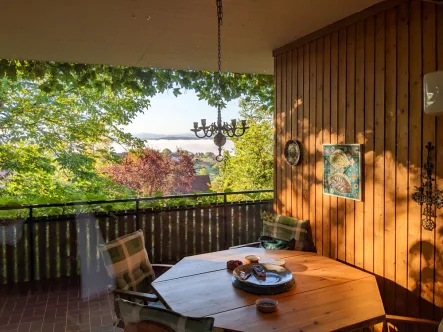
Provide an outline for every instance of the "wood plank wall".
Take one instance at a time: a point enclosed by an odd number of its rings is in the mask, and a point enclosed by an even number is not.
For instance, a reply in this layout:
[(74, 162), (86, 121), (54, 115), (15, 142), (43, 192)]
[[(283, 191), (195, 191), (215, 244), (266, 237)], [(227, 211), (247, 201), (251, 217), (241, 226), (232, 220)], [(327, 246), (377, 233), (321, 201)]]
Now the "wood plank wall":
[[(380, 289), (387, 313), (435, 319), (443, 319), (443, 212), (438, 210), (437, 229), (431, 233), (420, 228), (420, 207), (410, 198), (414, 188), (420, 184), (421, 165), (427, 154), (423, 147), (429, 140), (436, 145), (434, 157), (438, 185), (443, 189), (443, 118), (435, 118), (422, 114), (422, 74), (443, 69), (443, 6), (416, 0), (405, 0), (382, 6), (379, 12), (372, 12), (361, 19), (351, 19), (347, 25), (342, 22), (335, 28), (325, 29), (323, 34), (294, 43), (275, 51), (276, 113), (275, 137), (276, 141), (275, 175), (276, 195), (274, 207), (276, 212), (310, 220), (316, 246), (320, 254), (341, 260), (377, 275)], [(358, 202), (322, 195), (322, 143), (364, 143), (364, 201)], [(303, 158), (299, 166), (291, 167), (284, 161), (284, 146), (287, 139), (297, 139), (303, 144)]]

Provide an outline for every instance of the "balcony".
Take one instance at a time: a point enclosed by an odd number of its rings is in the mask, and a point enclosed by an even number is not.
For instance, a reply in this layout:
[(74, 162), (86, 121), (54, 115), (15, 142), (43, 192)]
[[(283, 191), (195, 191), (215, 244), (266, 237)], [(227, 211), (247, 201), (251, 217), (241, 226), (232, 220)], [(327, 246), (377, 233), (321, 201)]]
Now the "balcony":
[(186, 256), (227, 249), (232, 246), (257, 240), (261, 232), (262, 225), (260, 211), (272, 209), (273, 190), (251, 191), (140, 198), (121, 200), (65, 203), (16, 207), (3, 207), (1, 212), (10, 216), (16, 214), (16, 218), (5, 218), (0, 223), (0, 280), (2, 285), (0, 289), (0, 327), (1, 331), (64, 331), (114, 331), (111, 303), (105, 288), (109, 281), (98, 251), (98, 244), (109, 241), (140, 229), (144, 231), (149, 259), (154, 263), (175, 263)]

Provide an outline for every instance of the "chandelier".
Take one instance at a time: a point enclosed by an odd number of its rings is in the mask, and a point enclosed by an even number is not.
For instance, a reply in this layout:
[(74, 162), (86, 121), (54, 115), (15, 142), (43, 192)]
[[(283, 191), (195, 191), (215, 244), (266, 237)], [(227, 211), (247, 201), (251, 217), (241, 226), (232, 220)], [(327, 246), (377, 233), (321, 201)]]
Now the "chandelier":
[[(219, 102), (217, 106), (218, 114), (217, 121), (207, 126), (206, 119), (201, 119), (201, 126), (199, 126), (198, 122), (194, 122), (194, 128), (190, 130), (199, 138), (209, 138), (214, 136), (214, 143), (218, 148), (219, 153), (216, 159), (219, 162), (223, 160), (222, 149), (226, 142), (227, 137), (239, 137), (243, 135), (248, 128), (246, 125), (246, 120), (241, 120), (241, 125), (238, 124), (236, 119), (232, 119), (230, 123), (222, 122), (221, 113), (222, 106)], [(218, 23), (218, 71), (217, 75), (218, 81), (218, 92), (220, 99), (222, 98), (221, 75), (221, 28), (223, 17), (223, 13), (222, 0), (216, 0)]]

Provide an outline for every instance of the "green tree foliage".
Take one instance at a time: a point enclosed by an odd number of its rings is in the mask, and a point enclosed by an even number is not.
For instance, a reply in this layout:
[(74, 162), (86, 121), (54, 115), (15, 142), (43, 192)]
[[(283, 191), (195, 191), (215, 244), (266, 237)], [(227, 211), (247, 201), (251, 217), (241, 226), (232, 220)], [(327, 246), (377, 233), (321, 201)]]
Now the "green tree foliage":
[(0, 158), (3, 162), (4, 174), (0, 179), (0, 205), (8, 204), (12, 202), (24, 204), (37, 204), (84, 200), (109, 199), (119, 197), (128, 197), (136, 194), (132, 191), (99, 174), (90, 172), (91, 175), (87, 177), (77, 176), (68, 169), (61, 167), (49, 150), (41, 152), (38, 145), (26, 144), (21, 143), (14, 146), (8, 143), (0, 145)]
[(241, 103), (242, 110), (240, 115), (247, 120), (249, 128), (244, 135), (238, 138), (233, 138), (234, 148), (234, 153), (232, 156), (229, 152), (225, 152), (224, 159), (219, 168), (220, 173), (214, 180), (213, 185), (213, 189), (221, 191), (228, 189), (236, 191), (241, 190), (268, 189), (273, 187), (273, 156), (274, 142), (273, 133), (272, 112), (262, 108), (256, 103), (252, 104), (244, 99)]
[(156, 94), (170, 89), (177, 97), (184, 90), (195, 90), (200, 99), (206, 100), (212, 106), (224, 106), (226, 102), (244, 95), (261, 103), (264, 109), (272, 110), (273, 84), (271, 75), (222, 74), (222, 92), (220, 97), (215, 92), (217, 79), (216, 74), (209, 72), (182, 71), (136, 68), (116, 66), (72, 64), (51, 62), (0, 60), (0, 170), (8, 171), (8, 175), (0, 179), (0, 193), (4, 199), (14, 198), (28, 202), (52, 201), (107, 197), (125, 197), (134, 193), (130, 190), (124, 190), (99, 173), (97, 169), (110, 162), (114, 162), (120, 158), (112, 149), (112, 143), (121, 144), (128, 151), (141, 151), (144, 142), (121, 130), (150, 106), (149, 99)]
[(170, 149), (166, 148), (165, 147), (162, 151), (163, 154), (168, 154), (168, 155), (172, 154), (172, 151)]
[(5, 77), (12, 81), (26, 80), (38, 82), (39, 88), (42, 92), (65, 91), (67, 86), (72, 89), (91, 89), (98, 92), (109, 89), (118, 94), (130, 90), (139, 98), (149, 99), (156, 94), (171, 89), (176, 96), (182, 93), (182, 90), (194, 90), (201, 100), (205, 100), (212, 106), (225, 105), (225, 103), (243, 96), (248, 100), (256, 100), (267, 109), (273, 109), (273, 77), (269, 75), (224, 73), (221, 76), (221, 96), (213, 92), (218, 91), (217, 80), (217, 73), (202, 71), (168, 70), (99, 65), (91, 65), (30, 61), (19, 61), (2, 59), (0, 63), (0, 78)]

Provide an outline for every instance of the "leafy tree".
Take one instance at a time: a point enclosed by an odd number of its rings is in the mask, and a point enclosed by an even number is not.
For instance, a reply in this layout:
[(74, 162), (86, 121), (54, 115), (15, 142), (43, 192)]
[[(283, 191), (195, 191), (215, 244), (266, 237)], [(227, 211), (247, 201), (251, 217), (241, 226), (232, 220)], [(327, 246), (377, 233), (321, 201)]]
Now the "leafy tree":
[(241, 190), (266, 189), (273, 188), (273, 157), (274, 141), (273, 134), (272, 113), (261, 108), (256, 104), (252, 106), (250, 102), (244, 101), (241, 104), (242, 107), (241, 116), (247, 119), (249, 128), (242, 137), (232, 138), (234, 145), (234, 154), (232, 155), (226, 150), (224, 154), (224, 159), (219, 168), (219, 175), (213, 180), (213, 187), (215, 190), (222, 191), (229, 189), (236, 191)]
[(5, 177), (0, 178), (0, 206), (12, 202), (24, 204), (39, 204), (55, 202), (103, 199), (121, 198), (133, 196), (136, 193), (98, 174), (94, 174), (88, 178), (82, 178), (77, 176), (67, 169), (61, 167), (56, 161), (49, 151), (39, 151), (39, 146), (21, 144), (16, 148), (11, 148), (10, 144), (0, 145), (0, 160), (5, 160), (4, 164), (7, 170)]
[(221, 74), (221, 94), (214, 93), (218, 88), (217, 82), (218, 78), (216, 73), (203, 71), (170, 70), (101, 65), (71, 64), (67, 63), (7, 60), (3, 58), (0, 62), (0, 78), (5, 77), (12, 81), (22, 80), (38, 82), (39, 90), (46, 93), (53, 91), (65, 91), (67, 87), (71, 89), (90, 89), (99, 92), (110, 88), (114, 93), (118, 94), (129, 90), (140, 98), (149, 98), (160, 92), (160, 93), (171, 89), (176, 96), (182, 93), (182, 89), (189, 90), (194, 90), (201, 100), (206, 100), (212, 106), (223, 105), (232, 100), (243, 97), (247, 100), (258, 100), (263, 107), (271, 110), (273, 106), (273, 77), (269, 75), (225, 73)]
[(176, 157), (167, 154), (163, 154), (156, 150), (145, 148), (141, 154), (132, 153), (128, 153), (124, 159), (119, 163), (105, 167), (103, 171), (111, 176), (114, 181), (136, 191), (140, 195), (150, 196), (158, 192), (165, 194), (170, 194), (179, 189), (189, 190), (195, 175), (194, 165), (192, 159), (187, 155), (178, 150)]
[[(128, 151), (140, 151), (144, 146), (144, 142), (121, 130), (150, 106), (149, 99), (159, 92), (170, 90), (177, 96), (184, 90), (194, 90), (200, 98), (214, 106), (221, 105), (240, 96), (260, 101), (265, 109), (272, 109), (273, 85), (272, 76), (228, 73), (222, 75), (222, 92), (220, 97), (215, 92), (217, 80), (216, 74), (209, 72), (181, 71), (122, 67), (118, 66), (90, 65), (30, 61), (0, 60), (0, 170), (9, 170), (10, 176), (0, 180), (0, 193), (5, 197), (14, 197), (34, 202), (39, 197), (37, 192), (48, 193), (41, 196), (48, 200), (70, 200), (74, 197), (81, 197), (105, 194), (110, 198), (114, 195), (131, 195), (132, 191), (121, 190), (96, 170), (101, 167), (120, 158), (112, 148), (112, 143), (118, 143)], [(31, 181), (32, 185), (27, 190), (25, 184)]]
[(166, 148), (165, 147), (162, 151), (163, 154), (168, 154), (168, 155), (172, 154), (172, 151), (170, 149)]

